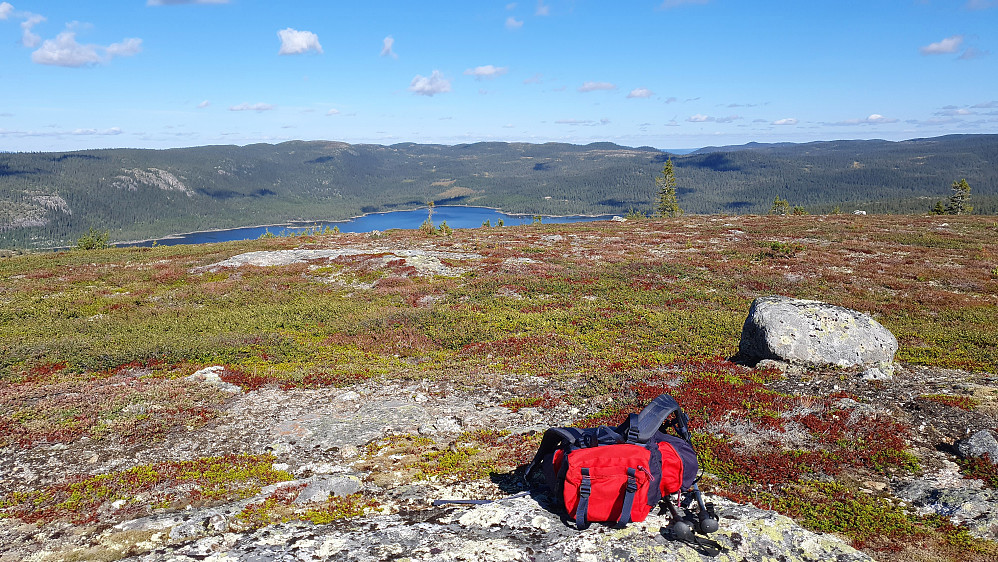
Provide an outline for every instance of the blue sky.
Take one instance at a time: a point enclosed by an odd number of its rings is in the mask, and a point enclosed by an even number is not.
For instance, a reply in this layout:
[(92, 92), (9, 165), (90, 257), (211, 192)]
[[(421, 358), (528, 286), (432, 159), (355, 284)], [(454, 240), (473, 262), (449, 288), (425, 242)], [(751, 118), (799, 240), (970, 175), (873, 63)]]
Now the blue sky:
[(619, 2), (577, 0), (372, 2), (221, 0), (105, 0), (101, 2), (0, 0), (0, 151), (65, 150), (106, 147), (168, 147), (323, 139), (357, 143), (517, 141), (587, 143), (597, 141), (670, 149), (745, 143), (867, 138), (906, 139), (950, 133), (998, 133), (998, 0), (873, 0), (861, 1), (631, 0)]

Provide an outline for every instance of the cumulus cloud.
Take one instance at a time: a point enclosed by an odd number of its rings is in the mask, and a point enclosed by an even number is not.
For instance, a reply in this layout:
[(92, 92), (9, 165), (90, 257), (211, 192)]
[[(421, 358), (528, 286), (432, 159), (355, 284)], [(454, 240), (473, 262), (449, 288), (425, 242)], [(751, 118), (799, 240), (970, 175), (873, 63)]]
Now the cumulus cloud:
[(22, 15), (26, 18), (20, 25), (22, 29), (22, 44), (27, 47), (32, 48), (36, 47), (41, 41), (41, 37), (34, 33), (33, 34), (32, 28), (36, 25), (45, 21), (46, 21), (46, 17), (36, 14), (27, 13)]
[(648, 98), (655, 94), (649, 89), (645, 88), (636, 88), (630, 92), (627, 96), (627, 98)]
[(505, 27), (510, 30), (516, 30), (521, 29), (524, 23), (522, 20), (517, 20), (514, 16), (509, 16), (506, 20)]
[(926, 46), (920, 47), (919, 52), (923, 55), (945, 54), (954, 53), (958, 51), (963, 43), (964, 37), (963, 35), (955, 35), (930, 44)]
[(798, 119), (794, 118), (782, 118), (771, 123), (774, 125), (795, 125), (798, 123)]
[(106, 51), (109, 56), (132, 56), (141, 52), (142, 39), (128, 38), (119, 43), (113, 43), (107, 47)]
[(279, 51), (279, 55), (286, 55), (301, 54), (310, 51), (314, 51), (321, 54), (323, 51), (316, 34), (309, 31), (301, 31), (293, 29), (291, 27), (276, 32), (281, 41), (281, 46)]
[(537, 5), (535, 12), (535, 15), (540, 16), (546, 16), (550, 14), (550, 7), (544, 4), (542, 0), (538, 0)]
[(231, 111), (251, 111), (262, 112), (276, 109), (275, 105), (263, 103), (256, 103), (252, 104), (244, 102), (240, 104), (232, 106), (228, 109)]
[(866, 119), (861, 122), (863, 123), (870, 124), (874, 124), (895, 123), (899, 120), (895, 118), (888, 118), (882, 115), (878, 114), (870, 114)]
[(602, 82), (588, 81), (583, 83), (583, 85), (578, 88), (578, 92), (588, 92), (604, 90), (614, 90), (618, 87), (616, 85), (608, 82)]
[(485, 65), (483, 66), (479, 66), (472, 69), (468, 69), (464, 71), (464, 74), (474, 76), (477, 80), (486, 79), (491, 79), (504, 74), (508, 71), (508, 67), (496, 67), (492, 65)]
[(421, 75), (416, 75), (411, 82), (408, 90), (416, 94), (421, 95), (430, 96), (451, 91), (451, 84), (450, 80), (446, 79), (439, 70), (434, 70), (428, 78)]
[(337, 115), (341, 113), (338, 109), (332, 108), (326, 112), (326, 116), (332, 116)]
[(142, 39), (130, 38), (106, 47), (92, 44), (81, 44), (76, 41), (75, 32), (67, 30), (61, 33), (54, 39), (45, 40), (39, 49), (33, 52), (31, 56), (33, 63), (67, 67), (79, 67), (109, 62), (114, 56), (132, 56), (141, 51)]
[(715, 120), (715, 118), (702, 114), (696, 114), (687, 118), (687, 122), (699, 123), (713, 121)]
[(838, 126), (849, 125), (872, 125), (896, 123), (900, 120), (893, 118), (888, 118), (882, 115), (874, 113), (865, 118), (859, 119), (851, 119), (843, 121), (831, 123), (823, 123), (826, 125)]
[(231, 0), (147, 0), (147, 6), (167, 6), (172, 5), (195, 4), (227, 4)]
[(660, 7), (662, 9), (669, 9), (677, 7), (684, 5), (695, 4), (706, 4), (710, 0), (665, 0)]
[(12, 14), (14, 9), (12, 5), (7, 2), (2, 2), (0, 5), (0, 20), (6, 20)]
[(383, 47), (380, 54), (381, 57), (389, 56), (395, 59), (399, 58), (393, 50), (394, 41), (393, 37), (389, 35), (383, 39)]
[(198, 104), (197, 108), (201, 109), (209, 107), (211, 104), (209, 100), (204, 100)]

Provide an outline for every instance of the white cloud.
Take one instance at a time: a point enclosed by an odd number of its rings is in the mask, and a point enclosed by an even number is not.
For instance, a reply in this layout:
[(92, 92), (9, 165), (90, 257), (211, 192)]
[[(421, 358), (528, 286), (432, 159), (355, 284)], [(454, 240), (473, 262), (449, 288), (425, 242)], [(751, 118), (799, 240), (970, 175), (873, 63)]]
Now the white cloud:
[(738, 115), (731, 115), (726, 117), (720, 117), (716, 119), (716, 123), (730, 123), (743, 118)]
[(465, 70), (463, 74), (474, 76), (479, 80), (484, 79), (491, 79), (504, 74), (508, 71), (508, 67), (496, 67), (492, 65), (485, 65)]
[(966, 108), (961, 108), (947, 107), (942, 111), (934, 113), (937, 115), (944, 116), (963, 116), (972, 115), (976, 114), (976, 113)]
[(662, 9), (668, 9), (673, 8), (684, 5), (691, 4), (706, 4), (710, 0), (665, 0), (660, 7)]
[(337, 115), (341, 113), (338, 109), (332, 108), (326, 112), (326, 116), (332, 116)]
[(618, 87), (616, 85), (608, 82), (600, 82), (588, 81), (578, 88), (578, 92), (588, 92), (604, 90), (614, 90)]
[(649, 89), (645, 88), (636, 88), (630, 92), (627, 96), (627, 98), (648, 98), (655, 94)]
[(229, 3), (229, 0), (147, 0), (147, 6), (167, 6), (172, 5), (195, 4), (225, 4)]
[(546, 16), (550, 14), (550, 7), (544, 4), (542, 0), (538, 0), (535, 15), (540, 16)]
[(700, 123), (705, 122), (714, 121), (714, 118), (707, 115), (701, 114), (695, 114), (686, 119), (689, 122)]
[(245, 102), (228, 108), (231, 111), (254, 111), (261, 112), (276, 109), (275, 105), (263, 103), (250, 104)]
[(314, 51), (321, 54), (323, 51), (316, 34), (309, 31), (298, 31), (290, 27), (276, 32), (281, 41), (281, 47), (279, 51), (279, 55), (286, 55), (301, 54), (310, 51)]
[(541, 83), (543, 75), (539, 73), (535, 73), (535, 74), (528, 78), (523, 80), (523, 84), (537, 84)]
[(212, 103), (208, 100), (204, 100), (198, 104), (197, 107), (201, 109), (209, 107)]
[(977, 49), (976, 47), (971, 46), (966, 49), (958, 58), (960, 60), (971, 60), (989, 55), (991, 51)]
[(22, 15), (26, 18), (20, 25), (22, 29), (22, 44), (27, 47), (32, 48), (36, 47), (41, 41), (41, 37), (33, 32), (32, 29), (35, 25), (46, 21), (46, 17), (36, 14), (27, 13)]
[(964, 39), (964, 35), (955, 35), (920, 48), (919, 51), (922, 55), (945, 54), (957, 52), (960, 48)]
[(78, 135), (91, 136), (95, 135), (108, 136), (117, 135), (122, 133), (121, 129), (117, 127), (113, 127), (105, 130), (91, 129), (76, 129), (67, 133), (71, 135)]
[(395, 59), (399, 58), (393, 50), (394, 41), (393, 37), (389, 35), (383, 39), (383, 47), (380, 54), (381, 57), (389, 56)]
[(873, 124), (894, 123), (898, 122), (898, 119), (892, 118), (888, 118), (882, 115), (878, 114), (871, 114), (863, 121), (864, 123)]
[(513, 2), (515, 3), (509, 3), (505, 6), (507, 11), (515, 9), (517, 7), (517, 3)]
[(6, 2), (2, 2), (0, 5), (0, 20), (6, 20), (13, 12), (13, 7), (10, 3)]
[(798, 119), (794, 118), (784, 118), (775, 121), (771, 124), (776, 125), (794, 125), (798, 124)]
[(113, 43), (107, 47), (106, 51), (109, 56), (132, 56), (141, 52), (142, 40), (135, 38), (128, 38), (119, 43)]
[(522, 20), (517, 20), (514, 16), (509, 16), (506, 20), (505, 27), (510, 30), (516, 30), (521, 29), (524, 23)]
[(987, 102), (978, 103), (972, 106), (972, 108), (983, 109), (998, 108), (998, 100)]
[(443, 93), (451, 91), (451, 84), (450, 80), (446, 79), (439, 70), (434, 70), (428, 78), (421, 75), (416, 75), (412, 80), (408, 89), (415, 94), (429, 96), (431, 97), (436, 94)]
[(45, 40), (39, 49), (33, 52), (31, 56), (33, 63), (67, 67), (79, 67), (101, 63), (108, 63), (113, 56), (131, 56), (141, 51), (141, 39), (129, 38), (106, 47), (92, 44), (81, 44), (77, 42), (73, 31), (64, 31), (54, 39)]
[(965, 4), (965, 8), (969, 10), (982, 10), (998, 6), (998, 0), (967, 0), (969, 1)]
[(591, 126), (606, 125), (610, 123), (610, 119), (603, 118), (598, 121), (592, 120), (567, 119), (557, 120), (553, 122), (556, 124), (561, 124), (575, 126)]
[(670, 97), (665, 100), (666, 105), (667, 104), (674, 103), (678, 101), (679, 100), (675, 97)]
[(897, 123), (900, 120), (893, 118), (888, 118), (882, 115), (874, 113), (865, 118), (859, 119), (851, 119), (843, 121), (831, 123), (822, 123), (825, 125), (839, 126), (850, 125), (871, 125)]

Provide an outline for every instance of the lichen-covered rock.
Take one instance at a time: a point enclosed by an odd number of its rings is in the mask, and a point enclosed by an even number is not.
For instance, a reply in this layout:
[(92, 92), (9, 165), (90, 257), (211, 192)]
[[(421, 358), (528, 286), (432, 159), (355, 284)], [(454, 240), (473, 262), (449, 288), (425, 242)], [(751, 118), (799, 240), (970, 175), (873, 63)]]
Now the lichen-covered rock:
[(670, 523), (667, 516), (652, 515), (645, 521), (620, 530), (596, 524), (581, 533), (529, 497), (519, 497), (479, 506), (452, 506), (435, 510), (355, 519), (322, 526), (300, 523), (278, 524), (247, 533), (216, 534), (180, 545), (165, 545), (148, 554), (130, 559), (145, 562), (184, 562), (196, 560), (299, 560), (303, 561), (346, 560), (355, 562), (406, 561), (546, 562), (565, 561), (653, 561), (670, 560), (734, 562), (780, 559), (787, 562), (830, 560), (845, 562), (872, 560), (836, 537), (811, 533), (784, 516), (768, 511), (718, 500), (717, 510), (721, 520), (721, 530), (712, 536), (725, 550), (713, 558), (689, 545), (668, 540), (662, 529)]
[(954, 524), (965, 524), (970, 533), (978, 537), (993, 540), (998, 539), (998, 512), (994, 509), (998, 501), (998, 491), (984, 488), (981, 480), (963, 478), (957, 465), (949, 461), (944, 461), (942, 471), (917, 479), (899, 489), (896, 496), (912, 505), (919, 514), (926, 515), (932, 514), (948, 517)]
[(756, 299), (752, 304), (741, 335), (740, 355), (747, 359), (772, 359), (798, 364), (818, 366), (833, 365), (842, 367), (859, 366), (875, 366), (888, 376), (898, 344), (894, 335), (870, 316), (845, 308), (816, 301), (772, 296)]
[(959, 441), (956, 445), (960, 455), (966, 458), (974, 458), (981, 457), (987, 454), (992, 462), (998, 464), (998, 443), (991, 431), (985, 429), (975, 433), (969, 438)]

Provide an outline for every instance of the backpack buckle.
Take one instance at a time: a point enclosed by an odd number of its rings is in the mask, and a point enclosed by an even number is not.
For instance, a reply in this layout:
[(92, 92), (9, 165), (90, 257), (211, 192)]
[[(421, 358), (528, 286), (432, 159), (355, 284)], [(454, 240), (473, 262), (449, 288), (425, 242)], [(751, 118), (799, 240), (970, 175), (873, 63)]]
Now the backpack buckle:
[(591, 483), (590, 476), (588, 468), (582, 468), (581, 473), (583, 477), (580, 487), (580, 496), (589, 496), (591, 493)]

